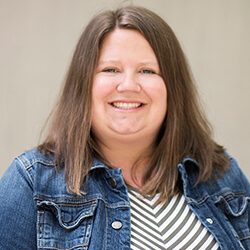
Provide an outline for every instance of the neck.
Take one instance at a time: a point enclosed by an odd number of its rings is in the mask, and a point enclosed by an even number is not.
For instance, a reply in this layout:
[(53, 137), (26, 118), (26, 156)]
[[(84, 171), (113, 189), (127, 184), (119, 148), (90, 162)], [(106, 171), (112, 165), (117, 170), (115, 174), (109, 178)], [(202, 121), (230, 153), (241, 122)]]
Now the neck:
[[(109, 142), (108, 144), (101, 144), (101, 150), (109, 164), (115, 168), (120, 167), (122, 170), (123, 177), (128, 184), (139, 189), (142, 185), (143, 177), (147, 169), (148, 159), (152, 151), (152, 143), (148, 144), (142, 143), (138, 143), (138, 141), (133, 143), (118, 143), (116, 142), (113, 144)], [(136, 167), (136, 171), (132, 173), (133, 167)]]

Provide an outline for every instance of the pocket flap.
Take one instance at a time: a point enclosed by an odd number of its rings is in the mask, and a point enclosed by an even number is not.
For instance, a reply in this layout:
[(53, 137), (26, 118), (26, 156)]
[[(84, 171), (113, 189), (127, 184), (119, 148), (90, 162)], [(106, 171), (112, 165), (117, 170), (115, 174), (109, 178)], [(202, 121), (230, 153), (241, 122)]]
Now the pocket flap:
[(45, 210), (49, 211), (54, 214), (58, 221), (61, 227), (65, 228), (66, 229), (73, 229), (79, 225), (85, 218), (93, 216), (97, 203), (96, 201), (90, 201), (85, 203), (77, 204), (79, 203), (67, 202), (57, 202), (46, 200), (42, 200), (44, 201), (38, 201), (37, 206), (38, 204), (38, 210)]
[(219, 205), (220, 206), (224, 208), (223, 210), (229, 215), (231, 215), (237, 217), (242, 215), (246, 210), (248, 206), (248, 204), (249, 198), (244, 196), (237, 196), (231, 195), (229, 196), (220, 196), (218, 201)]

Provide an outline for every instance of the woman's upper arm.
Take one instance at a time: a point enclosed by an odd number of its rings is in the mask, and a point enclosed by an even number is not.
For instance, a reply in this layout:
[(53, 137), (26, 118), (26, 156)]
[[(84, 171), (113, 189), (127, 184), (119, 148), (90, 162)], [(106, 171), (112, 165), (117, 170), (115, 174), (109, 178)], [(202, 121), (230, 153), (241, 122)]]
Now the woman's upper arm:
[(29, 250), (36, 249), (36, 207), (33, 199), (33, 195), (32, 184), (27, 172), (20, 162), (16, 159), (10, 166), (6, 172), (0, 180), (0, 249), (8, 250), (9, 249)]

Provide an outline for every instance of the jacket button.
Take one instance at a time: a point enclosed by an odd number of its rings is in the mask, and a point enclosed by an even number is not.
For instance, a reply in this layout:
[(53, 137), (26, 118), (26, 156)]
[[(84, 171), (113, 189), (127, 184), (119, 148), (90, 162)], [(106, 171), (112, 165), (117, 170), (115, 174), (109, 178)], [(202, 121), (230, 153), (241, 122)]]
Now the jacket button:
[(207, 218), (206, 220), (209, 224), (213, 224), (213, 220), (211, 218)]
[(113, 229), (120, 230), (118, 229), (122, 228), (123, 225), (122, 224), (120, 221), (114, 221), (111, 225)]

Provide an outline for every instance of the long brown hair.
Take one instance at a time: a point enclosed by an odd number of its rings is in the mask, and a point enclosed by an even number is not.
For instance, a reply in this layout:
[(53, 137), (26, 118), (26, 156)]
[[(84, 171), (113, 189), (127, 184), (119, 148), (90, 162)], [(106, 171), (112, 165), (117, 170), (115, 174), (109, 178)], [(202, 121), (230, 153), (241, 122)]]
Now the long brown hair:
[(93, 18), (86, 27), (78, 41), (60, 98), (52, 116), (52, 122), (46, 139), (39, 147), (42, 151), (54, 154), (57, 164), (64, 166), (68, 188), (75, 193), (80, 193), (81, 186), (89, 172), (94, 157), (99, 158), (105, 162), (105, 158), (100, 151), (91, 129), (91, 97), (93, 77), (100, 51), (100, 46), (105, 35), (117, 28), (136, 30), (142, 34), (152, 47), (158, 60), (162, 77), (166, 84), (168, 96), (167, 101), (168, 111), (159, 133), (153, 154), (150, 160), (148, 170), (144, 177), (143, 193), (154, 194), (159, 191), (161, 192), (161, 201), (176, 192), (178, 173), (177, 166), (183, 157), (188, 156), (192, 157), (199, 163), (199, 181), (204, 181), (211, 177), (214, 166), (224, 170), (228, 164), (223, 148), (213, 141), (209, 124), (200, 108), (197, 92), (184, 54), (176, 37), (172, 30), (165, 21), (153, 12), (142, 7), (128, 6), (114, 11), (108, 11), (102, 12)]

